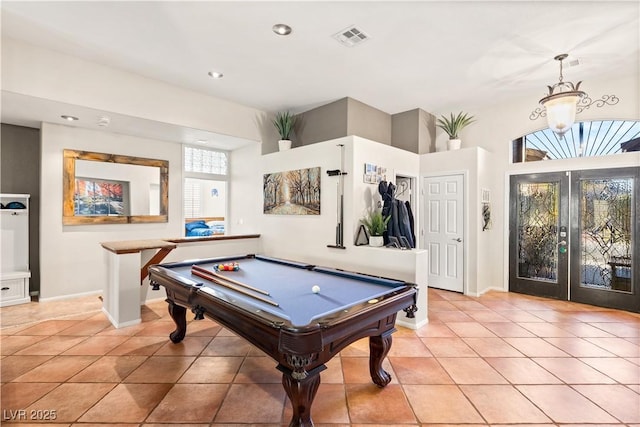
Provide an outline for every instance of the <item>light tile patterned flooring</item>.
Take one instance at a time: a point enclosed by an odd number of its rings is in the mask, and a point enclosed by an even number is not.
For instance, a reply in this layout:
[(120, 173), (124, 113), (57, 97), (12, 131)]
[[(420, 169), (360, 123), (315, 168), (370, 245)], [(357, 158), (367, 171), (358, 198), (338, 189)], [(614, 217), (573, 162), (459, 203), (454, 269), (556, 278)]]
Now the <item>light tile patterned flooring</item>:
[[(416, 331), (399, 328), (384, 367), (394, 376), (392, 382), (382, 390), (371, 383), (368, 371), (368, 341), (357, 341), (329, 363), (311, 411), (316, 425), (457, 426), (640, 426), (640, 316), (636, 314), (509, 293), (491, 292), (479, 298), (429, 289), (429, 324)], [(1, 397), (2, 421), (17, 425), (41, 424), (72, 426), (155, 426), (177, 424), (184, 427), (247, 425), (279, 426), (288, 423), (292, 413), (274, 362), (229, 331), (208, 320), (189, 322), (188, 335), (180, 345), (171, 344), (166, 336), (175, 328), (162, 299), (143, 307), (143, 324), (115, 330), (100, 312), (96, 296), (69, 304), (42, 303), (1, 309)], [(42, 420), (48, 415), (55, 411), (55, 420)]]

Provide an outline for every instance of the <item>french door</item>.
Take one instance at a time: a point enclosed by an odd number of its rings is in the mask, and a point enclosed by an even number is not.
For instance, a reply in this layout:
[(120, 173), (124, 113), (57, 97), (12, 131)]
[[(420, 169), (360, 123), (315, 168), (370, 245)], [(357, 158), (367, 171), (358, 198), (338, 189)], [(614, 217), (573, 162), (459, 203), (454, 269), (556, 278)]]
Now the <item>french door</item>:
[(568, 253), (569, 197), (569, 179), (565, 173), (539, 174), (512, 176), (510, 187), (510, 272), (509, 287), (510, 291), (561, 299), (568, 299)]
[(510, 185), (510, 262), (509, 287), (512, 291), (640, 312), (640, 294), (638, 272), (639, 245), (637, 216), (640, 211), (640, 168), (622, 168), (513, 176)]

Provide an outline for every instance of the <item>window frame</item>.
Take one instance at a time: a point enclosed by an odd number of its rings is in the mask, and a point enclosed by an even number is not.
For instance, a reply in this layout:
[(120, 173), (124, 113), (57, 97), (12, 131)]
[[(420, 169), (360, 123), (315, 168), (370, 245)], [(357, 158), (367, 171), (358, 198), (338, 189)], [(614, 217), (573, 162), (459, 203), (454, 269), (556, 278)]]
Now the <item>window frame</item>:
[[(544, 160), (544, 161), (606, 156), (620, 154), (631, 151), (623, 151), (622, 144), (632, 141), (636, 141), (640, 136), (640, 120), (632, 119), (603, 119), (599, 120), (587, 120), (576, 122), (568, 132), (561, 138), (547, 128), (541, 129), (511, 140), (512, 146), (511, 164), (526, 163)], [(634, 142), (632, 151), (637, 151)]]
[[(184, 226), (190, 218), (186, 218), (185, 201), (186, 179), (196, 179), (208, 181), (221, 181), (225, 183), (225, 190), (226, 198), (224, 210), (224, 220), (225, 234), (227, 233), (229, 208), (229, 200), (230, 180), (229, 180), (231, 164), (230, 159), (230, 151), (211, 147), (206, 147), (189, 144), (182, 144), (182, 159), (181, 164), (182, 174), (181, 187), (182, 185), (181, 204), (181, 212), (183, 227), (183, 233), (185, 233)], [(224, 153), (226, 157), (226, 174), (218, 174), (202, 172), (191, 172), (186, 170), (185, 164), (187, 147), (189, 148), (215, 152)]]

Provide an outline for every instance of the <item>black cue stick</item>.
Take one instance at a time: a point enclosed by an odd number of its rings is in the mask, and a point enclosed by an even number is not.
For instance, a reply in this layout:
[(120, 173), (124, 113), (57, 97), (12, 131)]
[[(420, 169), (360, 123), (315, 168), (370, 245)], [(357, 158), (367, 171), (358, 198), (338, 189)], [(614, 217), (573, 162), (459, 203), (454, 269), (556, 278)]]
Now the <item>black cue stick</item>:
[(341, 150), (341, 169), (328, 171), (327, 170), (328, 176), (339, 175), (339, 180), (337, 186), (337, 191), (338, 195), (337, 200), (337, 214), (336, 237), (336, 245), (326, 245), (329, 247), (343, 249), (345, 249), (344, 242), (344, 175), (347, 175), (344, 171), (344, 144), (338, 144)]
[(344, 144), (337, 144), (340, 148), (341, 158), (341, 166), (339, 178), (340, 193), (340, 197), (339, 204), (340, 202), (339, 213), (339, 225), (338, 223), (339, 231), (339, 238), (337, 241), (337, 246), (343, 247), (344, 239), (344, 231), (343, 227), (344, 223), (344, 185)]

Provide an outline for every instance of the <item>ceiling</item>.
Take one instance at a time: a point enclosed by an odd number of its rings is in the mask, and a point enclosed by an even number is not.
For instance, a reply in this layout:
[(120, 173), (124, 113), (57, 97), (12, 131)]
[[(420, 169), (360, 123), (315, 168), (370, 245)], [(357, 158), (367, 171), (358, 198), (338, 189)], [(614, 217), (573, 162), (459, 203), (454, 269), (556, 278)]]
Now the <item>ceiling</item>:
[[(87, 1), (40, 2), (24, 1), (2, 1), (2, 36), (19, 40), (269, 112), (285, 110), (299, 112), (348, 96), (391, 114), (418, 108), (438, 114), (463, 105), (467, 111), (529, 93), (545, 94), (547, 84), (558, 82), (558, 65), (552, 58), (559, 53), (569, 53), (568, 61), (579, 59), (578, 67), (565, 67), (565, 80), (572, 81), (603, 77), (613, 78), (637, 74), (640, 61), (640, 3), (636, 1), (607, 1), (591, 2), (575, 1), (373, 1), (334, 2), (232, 1), (139, 1), (135, 2)], [(2, 95), (2, 119), (4, 123), (31, 124), (61, 113), (55, 102)], [(331, 36), (353, 25), (367, 34), (370, 39), (353, 47), (345, 47)], [(162, 123), (137, 123), (133, 118), (121, 132), (152, 132), (156, 126), (170, 126)], [(294, 31), (287, 37), (275, 35), (270, 29), (277, 23), (289, 24)], [(184, 138), (180, 135), (198, 130), (174, 129), (170, 138)], [(213, 70), (224, 73), (223, 79), (213, 80), (207, 73)], [(229, 147), (241, 141), (227, 140)]]

